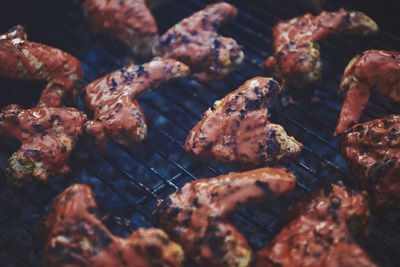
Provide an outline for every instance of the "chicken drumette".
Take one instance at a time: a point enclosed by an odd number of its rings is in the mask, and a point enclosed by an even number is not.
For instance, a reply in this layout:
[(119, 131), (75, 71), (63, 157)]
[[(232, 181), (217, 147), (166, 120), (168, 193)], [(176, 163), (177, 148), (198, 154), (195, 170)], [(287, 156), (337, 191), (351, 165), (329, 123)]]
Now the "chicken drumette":
[(97, 143), (101, 149), (105, 149), (110, 138), (116, 142), (123, 145), (133, 145), (146, 137), (147, 132), (147, 128), (144, 115), (138, 103), (135, 99), (137, 95), (145, 91), (156, 87), (164, 82), (174, 78), (182, 78), (188, 76), (190, 72), (189, 68), (184, 64), (173, 59), (163, 59), (154, 61), (141, 65), (132, 65), (128, 67), (124, 67), (101, 78), (89, 84), (83, 91), (85, 105), (93, 114), (93, 120), (86, 124), (86, 133), (95, 138)]
[(317, 17), (309, 13), (302, 16), (278, 23), (273, 30), (275, 55), (267, 59), (264, 64), (271, 72), (276, 77), (282, 80), (282, 88), (286, 89), (288, 85), (292, 84), (299, 85), (307, 85), (319, 81), (322, 75), (322, 66), (318, 42), (321, 39), (331, 35), (340, 33), (366, 35), (377, 33), (378, 28), (375, 22), (364, 14), (360, 12), (341, 10), (334, 12), (329, 12), (323, 11)]
[(377, 50), (370, 50), (353, 58), (346, 68), (341, 81), (340, 92), (349, 89), (347, 95), (342, 107), (339, 120), (335, 132), (335, 136), (342, 134), (352, 125), (359, 122), (363, 111), (367, 105), (372, 89), (375, 88), (384, 96), (391, 98), (393, 101), (400, 102), (400, 52)]
[(6, 170), (6, 176), (8, 181), (17, 186), (23, 186), (30, 183), (40, 181), (46, 181), (50, 176), (66, 174), (69, 170), (66, 161), (74, 147), (78, 138), (82, 133), (82, 128), (86, 120), (86, 115), (74, 108), (64, 108), (40, 107), (24, 110), (16, 105), (10, 105), (2, 110), (0, 114), (0, 137), (15, 139), (21, 142), (21, 146), (19, 150), (12, 155), (8, 162), (8, 166)]
[(83, 75), (83, 71), (80, 62), (74, 57), (58, 49), (37, 43), (28, 41), (26, 35), (22, 26), (16, 26), (7, 33), (0, 36), (0, 75), (14, 79), (20, 79), (46, 81), (47, 85), (43, 91), (39, 101), (38, 106), (42, 106), (61, 107), (67, 100), (76, 104), (77, 98), (77, 90), (81, 86)]
[(244, 55), (240, 46), (231, 38), (227, 38), (222, 36), (217, 33), (218, 26), (231, 20), (236, 16), (237, 11), (235, 7), (229, 4), (223, 2), (209, 5), (204, 9), (181, 21), (163, 35), (153, 46), (153, 54), (159, 56), (170, 58), (174, 58), (183, 62), (190, 66), (193, 76), (200, 81), (208, 81), (218, 79), (235, 70), (238, 65), (243, 61)]
[(220, 100), (215, 102), (214, 109), (207, 110), (202, 120), (190, 131), (185, 144), (185, 149), (202, 158), (207, 159), (211, 159), (222, 162), (227, 162), (253, 166), (257, 166), (283, 159), (295, 157), (302, 150), (302, 144), (297, 141), (292, 137), (288, 136), (282, 126), (268, 122), (268, 113), (273, 104), (274, 100), (280, 91), (279, 84), (271, 78), (257, 77), (248, 81), (239, 88), (226, 96)]
[(243, 205), (260, 203), (270, 197), (279, 196), (294, 189), (295, 179), (294, 175), (282, 169), (264, 168), (241, 173), (233, 173), (213, 178), (198, 180), (187, 184), (159, 204), (154, 214), (159, 218), (160, 225), (169, 233), (172, 238), (182, 245), (187, 256), (201, 266), (249, 266), (252, 259), (252, 252), (245, 238), (238, 232), (234, 226), (223, 220), (227, 215), (235, 210), (240, 209)]
[(327, 195), (322, 192), (317, 195), (304, 209), (302, 213), (280, 232), (268, 246), (257, 253), (255, 267), (278, 266), (287, 267), (298, 266), (330, 266), (334, 267), (338, 266), (357, 267), (377, 266), (369, 257), (366, 253), (353, 239), (352, 235), (365, 228), (369, 215), (367, 204), (363, 196), (354, 192), (348, 192), (343, 186), (333, 185), (331, 194)]
[[(132, 49), (133, 53), (148, 57), (151, 53), (151, 49), (152, 45), (158, 36), (158, 31), (156, 22), (147, 5), (145, 0), (85, 0), (82, 5), (82, 8), (91, 26), (93, 32), (97, 33), (103, 31), (115, 38), (118, 39), (127, 44), (128, 47)], [(155, 6), (159, 1), (151, 1), (151, 5)]]
[(76, 184), (69, 187), (54, 200), (52, 210), (45, 223), (45, 229), (46, 241), (44, 249), (44, 266), (91, 266), (95, 267), (112, 266), (125, 266), (140, 267), (163, 266), (167, 267), (181, 266), (184, 256), (182, 249), (180, 246), (170, 241), (167, 235), (161, 229), (139, 229), (126, 238), (121, 238), (113, 235), (102, 223), (96, 216), (97, 205), (92, 191), (89, 186)]
[(383, 203), (387, 207), (399, 207), (400, 201), (400, 115), (391, 115), (384, 118), (371, 121), (355, 125), (348, 130), (343, 136), (341, 143), (341, 148), (342, 154), (345, 159), (355, 178), (359, 179), (361, 186), (368, 190), (372, 206), (383, 208)]

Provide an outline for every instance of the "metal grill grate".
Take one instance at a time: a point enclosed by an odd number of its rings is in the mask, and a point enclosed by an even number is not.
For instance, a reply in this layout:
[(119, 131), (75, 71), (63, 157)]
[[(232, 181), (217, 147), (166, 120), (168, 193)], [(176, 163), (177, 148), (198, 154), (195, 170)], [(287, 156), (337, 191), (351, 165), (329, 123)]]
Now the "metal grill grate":
[[(15, 189), (4, 182), (4, 168), (7, 158), (17, 147), (17, 143), (0, 141), (0, 185), (0, 266), (40, 265), (42, 240), (34, 228), (48, 212), (53, 198), (70, 184), (78, 182), (88, 184), (93, 188), (106, 224), (113, 233), (125, 236), (139, 227), (157, 226), (151, 215), (157, 199), (163, 198), (187, 182), (200, 178), (215, 176), (235, 169), (227, 165), (200, 162), (183, 151), (183, 144), (188, 132), (199, 120), (202, 113), (218, 99), (239, 86), (246, 80), (257, 75), (267, 75), (261, 71), (261, 63), (272, 51), (271, 28), (280, 20), (300, 15), (303, 11), (285, 6), (285, 2), (262, 0), (247, 1), (230, 0), (240, 10), (237, 20), (228, 24), (220, 31), (223, 35), (231, 36), (244, 46), (246, 58), (236, 73), (219, 82), (202, 84), (189, 80), (172, 82), (142, 96), (139, 100), (148, 121), (148, 139), (132, 150), (112, 143), (105, 154), (99, 154), (81, 141), (71, 159), (72, 173), (70, 177), (57, 177), (47, 185), (32, 186), (24, 189)], [(288, 196), (254, 207), (245, 208), (232, 215), (231, 219), (247, 238), (254, 249), (259, 249), (270, 241), (287, 222), (283, 209), (303, 195), (309, 193), (317, 183), (341, 180), (347, 181), (350, 175), (340, 154), (337, 141), (331, 138), (344, 97), (336, 95), (339, 80), (349, 59), (357, 53), (370, 48), (397, 50), (400, 39), (388, 32), (384, 32), (375, 40), (338, 38), (321, 43), (324, 72), (324, 84), (315, 88), (303, 88), (297, 97), (298, 102), (288, 106), (277, 105), (271, 116), (271, 120), (284, 126), (288, 133), (294, 136), (305, 145), (302, 155), (287, 168), (298, 176), (296, 191)], [(61, 4), (48, 4), (34, 20), (27, 24), (31, 39), (64, 49), (80, 59), (85, 69), (85, 83), (89, 82), (122, 66), (129, 52), (124, 46), (104, 36), (92, 36), (78, 6), (65, 2)], [(359, 241), (377, 261), (386, 266), (396, 266), (400, 261), (400, 232), (398, 213), (384, 218), (372, 216), (370, 239)], [(168, 6), (155, 13), (160, 32), (164, 32), (178, 21), (214, 1), (202, 0), (172, 0)], [(399, 113), (400, 107), (379, 96), (374, 96), (363, 117), (365, 121), (392, 113)], [(335, 10), (344, 4), (336, 0), (325, 6), (326, 10)]]

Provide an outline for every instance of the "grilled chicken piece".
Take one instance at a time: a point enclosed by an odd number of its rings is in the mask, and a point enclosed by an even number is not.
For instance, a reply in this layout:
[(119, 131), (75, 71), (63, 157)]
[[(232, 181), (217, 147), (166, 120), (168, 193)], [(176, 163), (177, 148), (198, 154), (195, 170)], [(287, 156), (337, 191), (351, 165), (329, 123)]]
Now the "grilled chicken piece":
[(363, 188), (368, 190), (372, 206), (382, 207), (383, 203), (387, 207), (400, 206), (400, 115), (389, 115), (387, 117), (355, 125), (348, 130), (343, 136), (341, 142), (341, 152), (354, 176), (359, 179), (360, 183)]
[(82, 128), (87, 119), (85, 114), (73, 108), (38, 107), (26, 110), (22, 109), (17, 105), (10, 105), (2, 110), (0, 114), (0, 137), (15, 139), (22, 143), (19, 150), (12, 155), (8, 162), (8, 166), (6, 170), (6, 175), (8, 182), (20, 187), (31, 183), (40, 181), (45, 182), (49, 177), (57, 175), (63, 175), (69, 172), (69, 167), (65, 164), (74, 147), (77, 140), (82, 133)]
[(168, 237), (162, 230), (154, 228), (150, 229), (139, 229), (126, 238), (121, 238), (113, 235), (102, 223), (96, 216), (97, 205), (91, 188), (85, 185), (76, 184), (69, 187), (55, 199), (51, 212), (45, 222), (46, 241), (44, 249), (44, 266), (90, 266), (94, 267), (107, 266), (130, 266), (139, 267), (162, 266), (168, 267), (177, 266), (181, 266), (184, 259), (184, 255), (181, 247), (170, 241)]
[(89, 22), (94, 33), (104, 32), (114, 38), (118, 39), (127, 44), (128, 47), (136, 54), (144, 56), (150, 56), (152, 45), (158, 36), (158, 31), (156, 22), (147, 5), (145, 0), (85, 0), (82, 5), (82, 8)]
[(190, 131), (185, 144), (185, 149), (204, 159), (213, 159), (222, 162), (236, 163), (251, 166), (258, 166), (277, 161), (283, 159), (292, 158), (298, 155), (302, 148), (302, 144), (297, 141), (292, 137), (288, 136), (282, 126), (268, 122), (268, 113), (273, 104), (274, 100), (280, 91), (279, 84), (271, 78), (257, 77), (247, 81), (243, 85), (220, 100), (215, 102), (214, 109), (207, 110), (202, 120)]
[(110, 138), (122, 145), (133, 145), (146, 137), (147, 132), (147, 128), (144, 115), (135, 97), (145, 91), (156, 87), (164, 82), (174, 78), (182, 78), (188, 76), (190, 72), (189, 68), (184, 64), (173, 59), (163, 59), (154, 61), (141, 65), (131, 65), (128, 67), (124, 67), (105, 76), (91, 83), (83, 89), (85, 107), (94, 114), (93, 120), (88, 122), (85, 127), (86, 133), (95, 138), (98, 146), (102, 149), (105, 149)]
[(361, 12), (341, 10), (334, 12), (329, 12), (323, 11), (317, 17), (309, 13), (302, 16), (278, 23), (273, 30), (275, 55), (267, 59), (264, 64), (272, 73), (276, 77), (282, 80), (282, 88), (286, 89), (290, 84), (305, 85), (317, 82), (321, 79), (322, 73), (322, 66), (319, 49), (318, 41), (321, 39), (331, 35), (344, 33), (351, 34), (368, 35), (377, 33), (378, 27), (374, 21)]
[(199, 180), (185, 184), (183, 188), (172, 194), (165, 200), (159, 203), (154, 213), (159, 220), (161, 226), (169, 233), (172, 238), (182, 245), (187, 257), (201, 266), (249, 266), (252, 258), (252, 252), (245, 238), (229, 223), (223, 220), (228, 214), (248, 204), (257, 204), (271, 197), (278, 196), (293, 190), (295, 186), (295, 176), (283, 169), (262, 168), (246, 172), (238, 173), (232, 173), (213, 178)]
[(169, 58), (174, 58), (183, 62), (190, 66), (194, 78), (200, 81), (205, 82), (218, 79), (229, 73), (234, 71), (239, 64), (243, 61), (244, 55), (241, 48), (234, 39), (221, 36), (217, 33), (217, 29), (220, 25), (229, 21), (235, 18), (237, 11), (235, 7), (226, 3), (222, 2), (209, 5), (204, 9), (197, 12), (177, 24), (165, 33), (153, 46), (153, 55)]
[(80, 62), (74, 57), (58, 49), (37, 43), (28, 41), (27, 36), (22, 26), (17, 25), (7, 33), (0, 35), (0, 75), (13, 79), (21, 79), (42, 81), (46, 81), (47, 85), (43, 91), (39, 101), (38, 106), (61, 107), (65, 102), (69, 101), (76, 105), (77, 101), (77, 90), (82, 85), (83, 71)]
[(342, 107), (340, 117), (334, 135), (337, 136), (342, 134), (352, 125), (359, 122), (363, 111), (367, 105), (372, 89), (375, 88), (384, 96), (391, 98), (393, 101), (400, 102), (400, 52), (377, 50), (364, 51), (363, 55), (358, 55), (352, 59), (346, 68), (341, 81), (340, 93), (348, 89), (347, 95)]
[(327, 266), (349, 266), (360, 267), (377, 266), (369, 257), (365, 251), (355, 243), (352, 236), (361, 230), (365, 229), (369, 214), (367, 204), (363, 196), (354, 192), (348, 192), (343, 186), (333, 185), (332, 191), (328, 196), (321, 191), (304, 209), (302, 213), (280, 232), (268, 246), (260, 250), (257, 254), (255, 267), (278, 266)]

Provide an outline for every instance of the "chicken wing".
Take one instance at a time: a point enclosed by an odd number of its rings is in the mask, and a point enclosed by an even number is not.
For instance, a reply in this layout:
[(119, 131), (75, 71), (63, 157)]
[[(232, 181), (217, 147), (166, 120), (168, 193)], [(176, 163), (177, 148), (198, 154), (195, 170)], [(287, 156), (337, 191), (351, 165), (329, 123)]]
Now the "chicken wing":
[(162, 230), (154, 228), (150, 229), (139, 229), (126, 238), (121, 238), (113, 235), (101, 222), (96, 216), (97, 205), (91, 188), (85, 185), (76, 184), (69, 187), (55, 199), (51, 212), (45, 222), (46, 241), (44, 249), (44, 266), (50, 267), (51, 266), (90, 266), (94, 267), (113, 266), (124, 266), (141, 267), (162, 266), (166, 267), (181, 266), (184, 259), (184, 255), (181, 247), (170, 241), (168, 237)]
[(320, 80), (322, 75), (322, 66), (318, 42), (321, 39), (331, 35), (344, 33), (351, 34), (368, 35), (377, 33), (378, 27), (374, 21), (361, 12), (341, 10), (334, 12), (329, 12), (323, 11), (317, 17), (309, 13), (302, 16), (278, 23), (273, 30), (275, 55), (270, 57), (265, 61), (264, 66), (268, 68), (275, 77), (281, 79), (283, 89), (292, 84), (303, 85), (311, 84)]
[(281, 90), (279, 84), (271, 78), (257, 77), (247, 81), (241, 87), (227, 95), (222, 99), (214, 103), (214, 108), (207, 110), (202, 120), (190, 131), (185, 144), (185, 150), (205, 159), (211, 159), (223, 162), (235, 163), (252, 166), (258, 166), (284, 159), (295, 157), (299, 154), (302, 148), (302, 144), (297, 141), (292, 137), (289, 137), (281, 126), (268, 121), (268, 111), (272, 106), (274, 100)]
[(85, 127), (86, 133), (95, 138), (98, 146), (102, 149), (105, 149), (110, 138), (116, 142), (123, 145), (133, 145), (146, 137), (147, 132), (147, 128), (144, 115), (138, 103), (135, 99), (137, 95), (145, 91), (156, 87), (164, 82), (174, 78), (182, 78), (188, 76), (190, 72), (189, 68), (184, 64), (173, 59), (163, 59), (154, 61), (141, 65), (132, 65), (128, 67), (124, 67), (105, 76), (91, 83), (83, 89), (85, 107), (93, 113), (93, 120), (88, 122)]
[(377, 50), (370, 50), (353, 58), (346, 68), (341, 81), (340, 93), (348, 89), (347, 95), (342, 107), (339, 120), (334, 135), (337, 136), (342, 134), (352, 125), (359, 122), (363, 111), (367, 105), (372, 89), (375, 88), (384, 96), (391, 98), (393, 101), (400, 102), (400, 52)]
[(153, 54), (159, 56), (170, 58), (174, 58), (187, 64), (191, 69), (194, 78), (204, 82), (218, 79), (235, 70), (238, 65), (243, 61), (244, 55), (240, 46), (231, 38), (227, 38), (222, 36), (217, 33), (217, 29), (220, 25), (233, 19), (236, 15), (237, 11), (235, 7), (226, 3), (222, 2), (209, 5), (204, 9), (181, 21), (165, 33), (153, 46)]
[(360, 183), (363, 188), (368, 190), (372, 205), (382, 207), (382, 203), (387, 207), (400, 206), (400, 115), (389, 115), (387, 117), (355, 125), (348, 130), (343, 136), (341, 142), (341, 152), (354, 176), (359, 179)]
[(21, 142), (21, 146), (19, 150), (12, 155), (8, 162), (8, 166), (6, 170), (6, 176), (8, 181), (17, 186), (23, 186), (31, 183), (40, 181), (44, 182), (51, 176), (67, 174), (70, 168), (65, 164), (74, 147), (77, 140), (82, 133), (82, 128), (86, 120), (86, 115), (74, 108), (64, 108), (40, 107), (24, 110), (16, 105), (10, 105), (2, 110), (0, 114), (0, 137), (15, 139)]
[(14, 79), (20, 79), (46, 81), (47, 85), (43, 91), (39, 101), (38, 106), (61, 107), (67, 100), (74, 103), (77, 103), (77, 91), (82, 84), (83, 72), (80, 62), (74, 57), (56, 48), (33, 42), (27, 41), (27, 36), (22, 26), (18, 25), (5, 34), (0, 35), (0, 75)]
[(152, 45), (158, 36), (158, 31), (156, 22), (147, 5), (145, 0), (85, 0), (82, 5), (82, 8), (89, 22), (94, 33), (105, 32), (109, 35), (124, 42), (135, 54), (146, 56), (151, 55), (151, 49)]
[(280, 266), (324, 266), (328, 267), (345, 266), (363, 267), (372, 266), (377, 266), (369, 257), (365, 251), (353, 240), (352, 235), (365, 228), (369, 215), (367, 204), (363, 196), (354, 192), (348, 192), (343, 186), (333, 185), (331, 194), (327, 195), (322, 192), (315, 197), (304, 209), (301, 215), (295, 219), (279, 233), (267, 247), (260, 250), (257, 254), (255, 267)]
[(240, 173), (232, 173), (213, 178), (199, 180), (186, 184), (179, 190), (160, 203), (154, 213), (159, 220), (161, 226), (169, 233), (172, 238), (182, 245), (187, 257), (192, 259), (201, 266), (249, 266), (252, 259), (252, 252), (245, 238), (238, 232), (234, 226), (223, 220), (228, 214), (248, 204), (257, 204), (271, 197), (278, 196), (293, 190), (295, 186), (295, 176), (283, 169), (264, 168)]

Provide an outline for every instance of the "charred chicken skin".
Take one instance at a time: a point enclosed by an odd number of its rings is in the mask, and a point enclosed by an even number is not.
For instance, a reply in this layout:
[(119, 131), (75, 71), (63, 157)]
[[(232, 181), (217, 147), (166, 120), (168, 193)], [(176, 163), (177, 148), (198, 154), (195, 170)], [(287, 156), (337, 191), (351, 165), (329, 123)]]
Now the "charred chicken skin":
[(273, 104), (274, 100), (280, 91), (280, 86), (276, 81), (270, 78), (256, 77), (245, 82), (241, 87), (227, 95), (222, 99), (214, 103), (214, 109), (207, 110), (202, 120), (190, 131), (185, 144), (185, 150), (205, 159), (211, 159), (222, 162), (233, 163), (251, 166), (258, 166), (284, 159), (295, 157), (299, 154), (302, 148), (302, 144), (286, 134), (282, 126), (268, 122), (268, 113)]
[(58, 49), (37, 43), (28, 41), (25, 33), (23, 27), (19, 25), (11, 29), (8, 33), (0, 35), (0, 75), (13, 79), (19, 79), (43, 81), (48, 82), (41, 95), (38, 106), (60, 107), (68, 101), (75, 104), (77, 100), (77, 91), (82, 84), (83, 72), (80, 62), (74, 57)]
[(342, 154), (355, 177), (359, 179), (361, 186), (368, 191), (372, 201), (371, 202), (372, 206), (383, 207), (382, 203), (387, 207), (400, 207), (400, 115), (389, 115), (387, 117), (355, 125), (348, 130), (343, 136), (341, 142), (341, 150)]
[(235, 7), (229, 4), (221, 2), (209, 5), (204, 9), (181, 21), (163, 35), (153, 46), (153, 55), (169, 58), (174, 58), (181, 61), (190, 66), (193, 76), (200, 81), (205, 82), (218, 79), (235, 70), (238, 65), (243, 61), (244, 55), (240, 46), (231, 38), (223, 37), (217, 33), (218, 26), (235, 18), (237, 11)]
[(343, 186), (333, 185), (331, 194), (327, 195), (322, 192), (315, 197), (305, 208), (302, 214), (295, 219), (279, 233), (267, 247), (262, 249), (257, 253), (255, 267), (278, 266), (328, 266), (326, 267), (351, 266), (358, 267), (377, 266), (369, 257), (365, 251), (353, 240), (352, 235), (365, 228), (369, 215), (367, 204), (363, 196), (354, 192), (348, 192)]
[(83, 91), (85, 105), (93, 114), (93, 120), (86, 124), (86, 133), (95, 138), (98, 145), (101, 149), (105, 149), (110, 138), (122, 145), (133, 145), (146, 137), (147, 129), (144, 115), (135, 97), (145, 91), (156, 87), (164, 82), (174, 78), (182, 78), (188, 76), (190, 72), (189, 68), (184, 64), (173, 59), (163, 59), (154, 61), (141, 65), (132, 65), (128, 67), (124, 67), (105, 76), (89, 84)]
[(139, 229), (126, 238), (121, 238), (113, 235), (102, 223), (96, 216), (97, 205), (91, 188), (85, 185), (76, 184), (69, 187), (54, 200), (52, 210), (45, 223), (46, 241), (44, 249), (44, 266), (50, 267), (55, 266), (89, 266), (93, 267), (114, 266), (122, 266), (143, 267), (162, 266), (166, 267), (181, 266), (184, 259), (182, 248), (178, 245), (170, 241), (167, 235), (161, 229)]
[(199, 180), (185, 184), (183, 188), (172, 194), (165, 200), (159, 203), (155, 213), (159, 220), (160, 224), (169, 233), (172, 238), (182, 245), (187, 256), (201, 266), (249, 266), (252, 259), (252, 252), (245, 238), (238, 232), (234, 226), (223, 220), (229, 214), (247, 204), (257, 204), (270, 197), (279, 196), (293, 190), (295, 186), (295, 176), (283, 169), (263, 168), (246, 172), (238, 173), (232, 173), (213, 178)]
[(341, 10), (334, 12), (329, 12), (323, 11), (317, 17), (309, 13), (302, 16), (278, 23), (273, 30), (274, 42), (274, 56), (268, 58), (264, 64), (271, 72), (275, 77), (281, 79), (283, 88), (286, 89), (288, 85), (294, 84), (299, 85), (307, 85), (320, 81), (322, 74), (322, 66), (318, 42), (321, 39), (331, 35), (344, 33), (351, 34), (368, 35), (377, 33), (378, 28), (375, 22), (364, 14), (360, 12)]
[[(82, 8), (89, 22), (94, 33), (104, 32), (112, 37), (122, 41), (136, 54), (144, 56), (149, 56), (151, 53), (151, 49), (152, 45), (158, 36), (158, 31), (156, 22), (147, 5), (145, 0), (85, 0), (82, 5)], [(155, 6), (157, 3), (157, 1), (152, 1)]]
[(343, 134), (347, 129), (355, 123), (359, 122), (363, 111), (367, 105), (372, 89), (376, 88), (381, 95), (391, 98), (393, 101), (400, 102), (400, 52), (377, 50), (370, 50), (353, 58), (346, 68), (341, 81), (340, 92), (348, 90), (347, 95), (342, 107), (339, 120), (335, 132), (335, 136)]
[(12, 155), (8, 162), (8, 166), (6, 170), (6, 176), (8, 181), (17, 186), (23, 186), (31, 183), (40, 181), (45, 182), (49, 177), (57, 175), (63, 175), (69, 172), (69, 167), (65, 164), (68, 158), (73, 149), (78, 138), (82, 133), (83, 126), (86, 121), (86, 115), (74, 108), (66, 108), (38, 107), (25, 110), (16, 105), (10, 105), (2, 110), (0, 114), (0, 137), (15, 139), (21, 142), (21, 146), (19, 150)]

